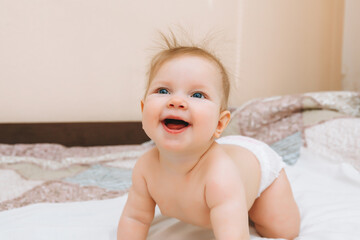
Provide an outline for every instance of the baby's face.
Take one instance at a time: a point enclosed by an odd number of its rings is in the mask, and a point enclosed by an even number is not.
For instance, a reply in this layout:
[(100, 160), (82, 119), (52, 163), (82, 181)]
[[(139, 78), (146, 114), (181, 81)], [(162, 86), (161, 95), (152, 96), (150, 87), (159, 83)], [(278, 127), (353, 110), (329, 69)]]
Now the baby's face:
[(219, 121), (222, 98), (222, 77), (220, 72), (216, 65), (209, 60), (202, 57), (185, 55), (175, 58), (164, 63), (158, 71), (151, 82), (142, 105), (143, 117), (143, 127), (148, 136), (160, 147), (177, 150), (196, 147), (200, 144), (204, 144), (204, 141), (212, 141)]

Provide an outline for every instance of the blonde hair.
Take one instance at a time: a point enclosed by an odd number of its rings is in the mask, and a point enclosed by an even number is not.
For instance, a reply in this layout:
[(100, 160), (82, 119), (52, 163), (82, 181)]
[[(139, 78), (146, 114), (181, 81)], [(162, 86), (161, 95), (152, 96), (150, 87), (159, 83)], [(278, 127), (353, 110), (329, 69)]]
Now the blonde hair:
[(148, 77), (146, 89), (144, 99), (148, 91), (150, 85), (153, 79), (163, 64), (177, 57), (185, 55), (195, 56), (202, 57), (208, 60), (213, 63), (219, 68), (222, 78), (223, 96), (221, 106), (221, 110), (226, 110), (228, 105), (228, 101), (230, 89), (230, 83), (227, 71), (226, 70), (223, 65), (217, 57), (208, 50), (203, 47), (199, 47), (193, 44), (185, 45), (180, 44), (172, 31), (171, 30), (169, 38), (160, 32), (160, 35), (165, 45), (165, 48), (156, 54), (151, 60), (148, 72)]

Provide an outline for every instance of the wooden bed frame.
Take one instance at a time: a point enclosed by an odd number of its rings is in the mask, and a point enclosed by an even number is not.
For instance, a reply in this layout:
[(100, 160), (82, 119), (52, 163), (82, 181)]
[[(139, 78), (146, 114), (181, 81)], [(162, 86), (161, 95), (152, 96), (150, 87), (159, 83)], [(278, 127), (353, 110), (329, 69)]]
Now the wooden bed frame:
[(23, 144), (44, 143), (57, 143), (66, 146), (97, 146), (114, 145), (135, 144), (139, 144), (149, 140), (142, 128), (141, 122), (76, 122), (72, 123), (0, 123), (0, 143), (10, 144), (25, 143)]

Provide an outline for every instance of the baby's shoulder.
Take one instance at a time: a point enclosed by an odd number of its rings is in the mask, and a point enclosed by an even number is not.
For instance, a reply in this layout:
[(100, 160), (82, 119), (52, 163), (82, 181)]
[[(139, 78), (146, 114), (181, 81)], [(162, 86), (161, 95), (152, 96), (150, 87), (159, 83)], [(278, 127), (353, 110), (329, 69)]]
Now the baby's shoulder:
[(237, 145), (223, 144), (216, 144), (213, 150), (209, 153), (205, 168), (209, 176), (213, 176), (214, 175), (218, 177), (223, 177), (229, 174), (237, 174), (244, 175), (248, 171), (259, 171), (259, 165), (258, 161), (256, 157), (252, 152), (247, 149)]
[(204, 178), (205, 188), (209, 190), (214, 193), (221, 194), (225, 194), (225, 192), (232, 191), (229, 189), (238, 189), (242, 186), (242, 182), (241, 173), (237, 165), (233, 160), (222, 147), (223, 146), (218, 146), (218, 148), (214, 149), (208, 157), (207, 162), (203, 169), (204, 173)]
[(158, 151), (156, 147), (153, 147), (147, 151), (141, 156), (140, 156), (136, 162), (134, 169), (135, 170), (150, 171), (155, 167), (158, 162)]
[(139, 161), (143, 161), (147, 162), (157, 160), (159, 156), (159, 153), (157, 148), (155, 147), (153, 147), (151, 148), (144, 153), (142, 155), (139, 159)]
[(232, 158), (225, 149), (221, 145), (217, 144), (209, 152), (207, 156), (206, 155), (207, 158), (203, 167), (205, 170), (210, 176), (215, 175), (222, 174), (236, 169), (236, 166)]

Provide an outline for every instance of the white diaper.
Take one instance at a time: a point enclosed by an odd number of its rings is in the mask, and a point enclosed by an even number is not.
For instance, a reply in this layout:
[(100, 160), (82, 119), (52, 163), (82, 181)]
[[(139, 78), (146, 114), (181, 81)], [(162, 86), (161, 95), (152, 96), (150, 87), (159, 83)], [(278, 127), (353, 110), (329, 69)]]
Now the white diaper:
[(284, 168), (285, 164), (282, 160), (281, 156), (280, 156), (270, 147), (265, 143), (255, 139), (238, 135), (231, 136), (227, 136), (217, 139), (216, 142), (220, 144), (227, 144), (238, 145), (247, 149), (253, 153), (259, 161), (261, 169), (261, 178), (259, 191), (258, 196), (268, 187), (272, 184), (272, 183), (278, 176), (282, 168)]

